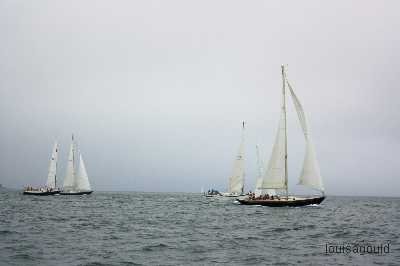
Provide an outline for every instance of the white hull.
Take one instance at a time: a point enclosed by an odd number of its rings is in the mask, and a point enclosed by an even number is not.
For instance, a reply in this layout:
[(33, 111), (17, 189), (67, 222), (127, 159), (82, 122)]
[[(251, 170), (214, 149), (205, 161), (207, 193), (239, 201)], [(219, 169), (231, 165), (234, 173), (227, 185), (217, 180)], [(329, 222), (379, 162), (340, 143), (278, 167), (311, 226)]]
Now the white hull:
[(221, 193), (223, 197), (231, 197), (236, 198), (242, 196), (246, 196), (243, 194), (239, 194), (235, 193), (223, 192), (225, 193)]

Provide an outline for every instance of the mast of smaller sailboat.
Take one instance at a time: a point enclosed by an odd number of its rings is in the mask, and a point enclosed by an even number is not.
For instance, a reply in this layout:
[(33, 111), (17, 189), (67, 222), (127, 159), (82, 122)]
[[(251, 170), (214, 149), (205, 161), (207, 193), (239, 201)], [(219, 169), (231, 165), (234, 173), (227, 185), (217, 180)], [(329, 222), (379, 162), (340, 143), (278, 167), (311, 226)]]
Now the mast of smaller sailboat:
[(245, 121), (242, 121), (242, 141), (241, 146), (242, 146), (241, 148), (242, 152), (241, 156), (242, 156), (242, 177), (241, 194), (245, 193), (244, 192), (244, 180), (245, 176), (244, 163), (244, 135), (245, 125)]
[(281, 66), (282, 72), (282, 81), (283, 83), (282, 88), (283, 98), (282, 109), (284, 117), (284, 130), (285, 142), (284, 140), (285, 146), (285, 153), (284, 157), (285, 163), (285, 181), (286, 197), (288, 200), (288, 168), (287, 159), (288, 155), (287, 148), (287, 130), (286, 111), (286, 97), (285, 88), (286, 82), (284, 65)]
[(55, 166), (56, 172), (55, 170), (54, 180), (55, 184), (54, 185), (54, 189), (58, 188), (57, 187), (57, 174), (58, 158), (58, 145), (57, 143), (56, 150), (56, 155), (57, 153), (56, 157), (57, 155), (55, 162)]
[(72, 144), (71, 142), (72, 150), (72, 168), (73, 184), (75, 190), (76, 187), (76, 179), (75, 162), (75, 149), (74, 134), (72, 134)]

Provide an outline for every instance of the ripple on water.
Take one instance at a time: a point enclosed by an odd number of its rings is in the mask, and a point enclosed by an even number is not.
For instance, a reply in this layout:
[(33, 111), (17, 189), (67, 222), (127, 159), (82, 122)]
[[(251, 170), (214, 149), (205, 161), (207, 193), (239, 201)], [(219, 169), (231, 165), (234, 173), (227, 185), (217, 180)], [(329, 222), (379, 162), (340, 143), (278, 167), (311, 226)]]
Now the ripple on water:
[(144, 246), (142, 249), (142, 250), (147, 252), (150, 251), (150, 252), (154, 251), (158, 251), (166, 249), (170, 246), (167, 245), (162, 243), (157, 243), (159, 244), (153, 244)]

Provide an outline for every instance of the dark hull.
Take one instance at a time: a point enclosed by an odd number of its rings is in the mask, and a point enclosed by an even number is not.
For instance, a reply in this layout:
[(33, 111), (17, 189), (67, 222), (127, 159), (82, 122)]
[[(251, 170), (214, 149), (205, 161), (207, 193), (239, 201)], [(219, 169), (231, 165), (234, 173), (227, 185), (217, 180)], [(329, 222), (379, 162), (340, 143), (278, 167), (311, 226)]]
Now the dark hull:
[(58, 194), (60, 192), (58, 191), (45, 192), (33, 191), (24, 191), (23, 194), (26, 195), (42, 196), (46, 196)]
[(92, 193), (94, 191), (85, 191), (83, 192), (61, 192), (58, 194), (65, 195), (88, 195)]
[(317, 205), (321, 203), (325, 198), (324, 196), (322, 197), (307, 198), (303, 198), (292, 200), (288, 200), (284, 199), (278, 200), (257, 200), (241, 199), (237, 199), (237, 200), (240, 204), (247, 205), (259, 205), (273, 207), (297, 207), (310, 205), (317, 204)]

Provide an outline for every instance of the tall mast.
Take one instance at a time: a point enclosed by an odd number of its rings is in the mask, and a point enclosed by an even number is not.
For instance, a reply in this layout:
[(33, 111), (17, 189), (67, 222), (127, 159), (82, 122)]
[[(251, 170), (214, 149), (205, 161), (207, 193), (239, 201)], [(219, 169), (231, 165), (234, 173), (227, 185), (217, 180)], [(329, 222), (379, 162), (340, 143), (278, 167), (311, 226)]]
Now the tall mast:
[(54, 178), (55, 183), (54, 185), (54, 189), (57, 189), (57, 170), (58, 156), (58, 145), (57, 143), (56, 148), (57, 159), (56, 162), (56, 172)]
[(75, 189), (76, 185), (76, 179), (75, 174), (76, 176), (75, 169), (75, 147), (74, 138), (74, 134), (72, 134), (72, 165), (73, 165), (72, 169), (73, 183)]
[[(242, 141), (241, 145), (243, 145), (244, 141), (244, 135), (245, 125), (245, 121), (242, 121), (242, 138), (241, 142)], [(244, 192), (244, 183), (245, 173), (243, 168), (243, 177), (242, 175), (243, 180), (241, 181), (243, 181), (241, 189), (241, 194), (245, 193)], [(244, 156), (244, 154), (241, 155)], [(241, 159), (244, 160), (244, 158)]]
[(283, 84), (282, 88), (283, 98), (282, 108), (284, 115), (284, 122), (285, 142), (285, 179), (286, 197), (288, 201), (288, 174), (287, 159), (288, 155), (287, 148), (287, 130), (286, 111), (286, 103), (285, 88), (286, 82), (284, 65), (281, 66), (282, 72), (282, 80)]

